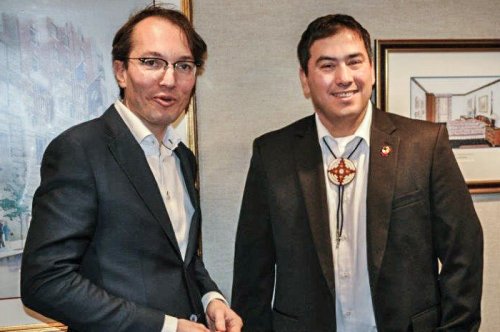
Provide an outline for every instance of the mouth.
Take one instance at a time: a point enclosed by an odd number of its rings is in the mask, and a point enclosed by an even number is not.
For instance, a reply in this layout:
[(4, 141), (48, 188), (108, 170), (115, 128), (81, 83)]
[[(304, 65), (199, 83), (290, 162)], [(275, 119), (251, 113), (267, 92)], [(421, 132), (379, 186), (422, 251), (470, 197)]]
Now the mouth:
[(173, 105), (174, 103), (175, 105), (176, 100), (177, 99), (172, 96), (162, 95), (158, 95), (160, 96), (155, 96), (154, 99), (157, 103), (164, 107), (168, 107)]
[(349, 98), (351, 97), (359, 91), (355, 90), (352, 90), (354, 91), (344, 91), (332, 93), (333, 96), (337, 98)]

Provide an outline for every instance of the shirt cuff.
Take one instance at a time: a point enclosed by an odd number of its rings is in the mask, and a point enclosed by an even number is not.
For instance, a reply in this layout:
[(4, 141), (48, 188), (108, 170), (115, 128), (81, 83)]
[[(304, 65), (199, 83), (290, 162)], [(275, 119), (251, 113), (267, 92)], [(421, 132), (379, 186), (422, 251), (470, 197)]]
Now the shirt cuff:
[(228, 303), (223, 296), (223, 295), (217, 292), (213, 291), (206, 293), (202, 298), (201, 300), (203, 305), (204, 311), (205, 312), (206, 312), (208, 304), (213, 300), (218, 299), (216, 300), (220, 300), (224, 303), (229, 307), (229, 305)]
[(165, 315), (164, 323), (162, 328), (161, 332), (175, 332), (177, 331), (178, 319), (175, 317), (167, 315)]
[[(213, 291), (206, 293), (202, 298), (202, 302), (205, 313), (208, 305), (212, 300), (220, 300), (226, 304), (229, 308), (229, 305), (225, 298), (224, 299), (223, 295), (217, 292)], [(172, 316), (166, 315), (165, 316), (164, 323), (161, 332), (177, 332), (178, 318)]]

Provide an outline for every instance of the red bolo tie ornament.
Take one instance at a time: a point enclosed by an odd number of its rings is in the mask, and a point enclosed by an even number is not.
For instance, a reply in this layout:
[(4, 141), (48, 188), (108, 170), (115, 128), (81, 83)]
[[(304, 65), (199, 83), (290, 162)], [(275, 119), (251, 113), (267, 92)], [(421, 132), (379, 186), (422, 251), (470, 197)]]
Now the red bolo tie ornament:
[(387, 157), (391, 154), (392, 150), (392, 148), (388, 145), (386, 145), (382, 147), (380, 151), (380, 155), (383, 157)]
[(354, 178), (356, 174), (356, 170), (355, 166), (351, 160), (344, 158), (338, 158), (333, 160), (329, 166), (328, 173), (328, 177), (331, 182), (338, 186), (342, 186), (347, 184), (351, 182)]

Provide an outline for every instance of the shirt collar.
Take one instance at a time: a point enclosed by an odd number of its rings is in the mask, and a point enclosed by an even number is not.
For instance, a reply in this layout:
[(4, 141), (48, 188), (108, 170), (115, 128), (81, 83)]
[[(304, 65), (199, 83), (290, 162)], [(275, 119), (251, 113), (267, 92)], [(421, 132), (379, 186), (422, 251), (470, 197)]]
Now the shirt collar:
[[(151, 142), (152, 140), (156, 141), (156, 138), (139, 117), (124, 105), (122, 101), (116, 99), (114, 105), (119, 114), (129, 129), (136, 140), (142, 147), (144, 142)], [(178, 145), (181, 139), (173, 127), (169, 125), (166, 130), (163, 138), (162, 143), (169, 151), (173, 151)]]
[[(366, 110), (365, 115), (360, 125), (356, 130), (352, 137), (359, 137), (363, 139), (369, 147), (370, 137), (370, 133), (372, 118), (372, 106), (371, 102), (369, 102)], [(317, 113), (316, 112), (315, 118), (319, 142), (322, 143), (324, 137), (328, 137), (333, 138), (326, 128), (322, 123)]]

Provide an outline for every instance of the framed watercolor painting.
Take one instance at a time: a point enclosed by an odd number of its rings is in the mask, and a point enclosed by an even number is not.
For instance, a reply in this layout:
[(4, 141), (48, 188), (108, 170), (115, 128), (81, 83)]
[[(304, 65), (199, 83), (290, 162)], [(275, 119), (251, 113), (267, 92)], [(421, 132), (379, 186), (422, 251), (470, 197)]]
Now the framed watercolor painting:
[[(19, 282), (21, 261), (24, 243), (31, 219), (31, 201), (40, 181), (39, 170), (43, 153), (50, 140), (72, 125), (100, 116), (118, 97), (118, 89), (112, 72), (111, 47), (114, 34), (133, 12), (155, 2), (148, 0), (90, 0), (86, 1), (68, 0), (30, 1), (2, 0), (0, 20), (0, 156), (0, 305), (0, 331), (63, 331), (66, 327), (38, 315), (23, 307), (19, 297)], [(196, 138), (194, 98), (186, 115), (175, 124), (184, 142), (196, 153)], [(191, 19), (191, 2), (187, 0), (173, 0), (167, 5), (182, 11)]]
[(383, 110), (412, 118), (442, 123), (446, 124), (455, 156), (471, 192), (477, 193), (500, 192), (500, 60), (500, 39), (480, 39), (476, 40), (375, 40), (376, 90), (376, 105)]

